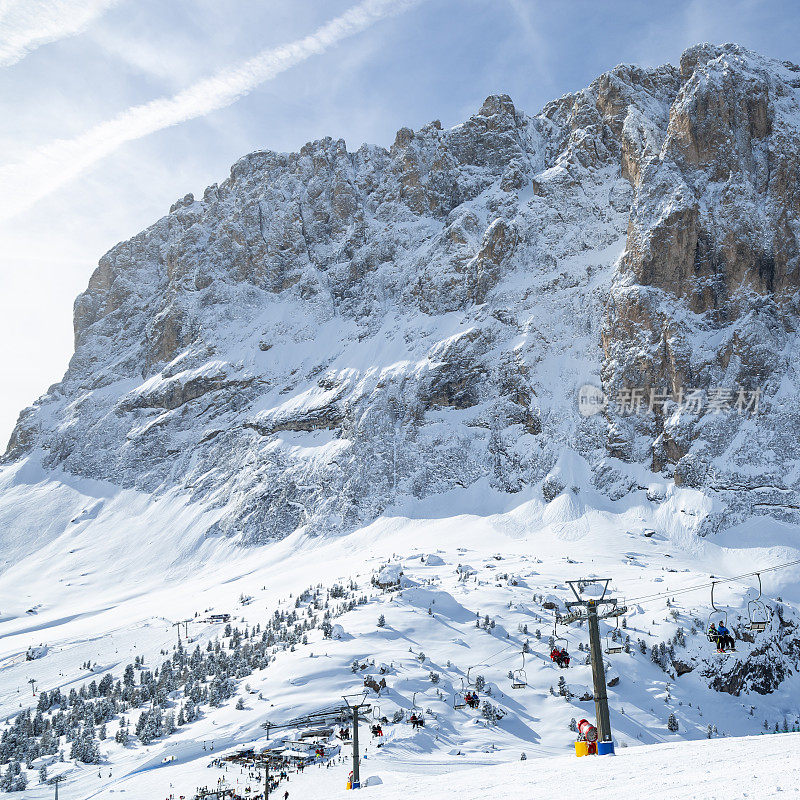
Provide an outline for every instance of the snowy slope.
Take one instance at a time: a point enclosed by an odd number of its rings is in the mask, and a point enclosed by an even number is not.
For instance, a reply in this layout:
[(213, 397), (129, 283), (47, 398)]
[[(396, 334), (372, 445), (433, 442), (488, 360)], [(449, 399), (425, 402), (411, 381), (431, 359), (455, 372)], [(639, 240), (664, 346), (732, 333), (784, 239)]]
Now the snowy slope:
[[(585, 630), (576, 625), (565, 632), (574, 665), (562, 673), (546, 657), (554, 616), (540, 601), (569, 598), (564, 580), (589, 575), (611, 576), (618, 596), (636, 597), (706, 583), (710, 574), (738, 574), (799, 556), (780, 522), (761, 529), (763, 547), (742, 546), (753, 539), (753, 530), (732, 531), (728, 542), (694, 539), (682, 518), (703, 513), (700, 492), (670, 489), (664, 504), (650, 503), (645, 492), (625, 503), (605, 501), (585, 485), (548, 503), (516, 495), (516, 504), (503, 510), (492, 491), (451, 494), (435, 503), (435, 517), (422, 505), (345, 536), (321, 541), (299, 534), (256, 550), (239, 550), (224, 537), (203, 541), (198, 549), (159, 574), (136, 573), (137, 581), (121, 582), (114, 563), (133, 565), (142, 548), (138, 540), (109, 554), (107, 538), (116, 513), (126, 512), (128, 522), (143, 533), (154, 524), (153, 508), (132, 496), (118, 497), (91, 522), (93, 535), (76, 534), (5, 571), (2, 578), (3, 637), (0, 641), (0, 713), (8, 719), (33, 700), (27, 680), (35, 677), (39, 689), (68, 691), (110, 671), (117, 679), (137, 655), (153, 670), (175, 646), (174, 621), (228, 611), (239, 629), (267, 623), (275, 610), (294, 611), (298, 595), (311, 586), (357, 583), (355, 595), (369, 600), (332, 620), (344, 628), (342, 639), (324, 639), (318, 627), (308, 632), (308, 644), (278, 645), (271, 664), (237, 680), (234, 694), (217, 708), (202, 703), (199, 719), (149, 744), (117, 745), (111, 738), (101, 743), (102, 767), (69, 762), (51, 766), (51, 774), (66, 768), (68, 797), (111, 797), (112, 790), (139, 797), (174, 789), (188, 796), (198, 785), (212, 785), (221, 771), (208, 768), (212, 741), (215, 756), (272, 742), (261, 727), (326, 707), (362, 687), (365, 674), (380, 678), (379, 665), (386, 664), (387, 691), (369, 696), (384, 718), (417, 707), (426, 711), (426, 728), (414, 734), (407, 722), (385, 724), (385, 746), (368, 748), (366, 772), (429, 774), (520, 759), (551, 758), (570, 752), (574, 739), (569, 720), (595, 716), (593, 703), (579, 699), (591, 688), (591, 672), (578, 645), (586, 642)], [(782, 616), (752, 643), (740, 641), (736, 656), (717, 656), (700, 631), (691, 635), (695, 617), (706, 624), (708, 590), (679, 595), (670, 609), (664, 599), (632, 605), (626, 619), (633, 652), (607, 656), (608, 679), (620, 678), (609, 692), (615, 738), (620, 749), (706, 738), (708, 725), (717, 727), (714, 737), (752, 735), (786, 721), (796, 725), (797, 669), (797, 567), (764, 576), (765, 594), (783, 596)], [(757, 650), (768, 642), (771, 660), (787, 672), (765, 695), (746, 682), (737, 696), (709, 688), (717, 677), (735, 678), (737, 664), (751, 664), (754, 678), (764, 679)], [(453, 707), (468, 675), (482, 674), (492, 693), (480, 693), (506, 715), (495, 725), (487, 724), (479, 712)], [(675, 659), (692, 669), (679, 677), (651, 661), (650, 649), (672, 638), (680, 626), (685, 632), (685, 646), (675, 646)], [(717, 600), (730, 606), (730, 624), (745, 631), (738, 618), (752, 593), (746, 584), (721, 585)], [(304, 792), (327, 792), (328, 781), (342, 782), (349, 767), (339, 763), (333, 769), (304, 774)], [(369, 583), (387, 562), (403, 569), (403, 589), (383, 592)], [(222, 636), (224, 625), (191, 622), (192, 649)], [(521, 667), (524, 640), (533, 651), (526, 657), (527, 688), (512, 691), (508, 671)], [(171, 556), (175, 542), (150, 534), (151, 558)], [(180, 688), (163, 705), (176, 712), (186, 701)], [(45, 644), (44, 657), (25, 662), (27, 648)], [(558, 696), (558, 678), (565, 676), (570, 697)], [(476, 627), (476, 615), (494, 620), (494, 628)], [(679, 720), (678, 733), (666, 730), (670, 712)], [(469, 505), (484, 505), (484, 513), (458, 513)], [(108, 722), (109, 738), (117, 731), (118, 715)], [(375, 665), (353, 673), (352, 661)], [(528, 761), (535, 774), (551, 769)], [(125, 712), (134, 722), (144, 707)], [(234, 708), (238, 696), (244, 697), (244, 711)]]
[[(696, 800), (720, 800), (727, 798), (777, 797), (798, 794), (798, 768), (792, 752), (797, 745), (797, 734), (787, 736), (736, 739), (661, 745), (655, 750), (645, 749), (622, 751), (614, 758), (602, 761), (564, 756), (545, 761), (525, 762), (480, 770), (472, 769), (454, 774), (431, 776), (423, 774), (385, 775), (384, 785), (366, 790), (387, 800), (423, 793), (428, 797), (451, 797), (455, 795), (470, 800), (494, 796), (505, 798), (551, 798), (555, 794), (571, 797), (583, 797), (612, 792), (614, 797), (624, 800), (645, 796), (655, 798), (692, 798)], [(302, 785), (303, 795), (309, 798), (347, 796), (334, 783), (329, 792), (319, 791), (308, 778)]]
[[(465, 800), (482, 800), (488, 796), (545, 800), (554, 796), (583, 797), (612, 792), (620, 800), (637, 800), (644, 795), (659, 800), (690, 798), (694, 800), (745, 800), (752, 798), (795, 796), (798, 792), (798, 770), (793, 751), (798, 745), (798, 734), (659, 745), (657, 749), (623, 750), (614, 757), (599, 761), (592, 758), (578, 760), (573, 756), (560, 756), (544, 761), (529, 761), (481, 769), (471, 768), (456, 771), (450, 765), (446, 774), (436, 774), (432, 769), (401, 773), (384, 769), (382, 763), (366, 772), (380, 777), (383, 783), (363, 790), (371, 797), (394, 800), (420, 794), (432, 798), (449, 798), (457, 795)], [(327, 775), (324, 770), (318, 775), (304, 775), (289, 783), (290, 796), (299, 794), (312, 800), (350, 796), (342, 789), (340, 776)]]

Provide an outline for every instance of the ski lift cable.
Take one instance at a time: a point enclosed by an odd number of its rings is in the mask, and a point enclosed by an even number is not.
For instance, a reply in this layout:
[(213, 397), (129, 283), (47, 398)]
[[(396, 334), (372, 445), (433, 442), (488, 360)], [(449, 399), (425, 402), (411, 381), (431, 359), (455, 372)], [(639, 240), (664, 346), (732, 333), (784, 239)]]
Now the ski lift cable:
[(800, 559), (794, 561), (763, 568), (752, 572), (730, 577), (720, 577), (712, 581), (703, 584), (699, 584), (670, 591), (636, 597), (632, 598), (628, 598), (628, 602), (644, 603), (671, 596), (677, 594), (685, 593), (711, 587), (713, 583), (721, 583), (736, 582), (746, 578), (786, 568), (800, 564)]
[(736, 582), (743, 579), (760, 575), (765, 573), (784, 569), (793, 566), (800, 565), (800, 559), (793, 561), (762, 568), (758, 570), (736, 576), (728, 577), (721, 577), (712, 581), (683, 588), (665, 592), (637, 597), (627, 599), (627, 603), (635, 603), (643, 605), (676, 595), (700, 590), (710, 588), (716, 583), (723, 583)]
[(518, 651), (514, 653), (513, 653), (505, 658), (496, 663), (495, 665), (503, 664), (508, 662), (519, 657), (519, 651)]
[[(488, 658), (486, 663), (482, 666), (488, 666), (492, 665), (488, 662), (493, 662), (493, 659), (509, 650), (509, 649), (519, 647), (515, 644), (510, 644), (504, 648)], [(501, 661), (497, 663), (502, 663), (502, 659)]]
[(497, 656), (501, 655), (513, 647), (514, 649), (518, 646), (515, 644), (510, 644), (500, 650), (487, 658), (485, 662), (474, 665), (469, 669), (480, 667), (487, 667), (495, 665), (493, 661)]

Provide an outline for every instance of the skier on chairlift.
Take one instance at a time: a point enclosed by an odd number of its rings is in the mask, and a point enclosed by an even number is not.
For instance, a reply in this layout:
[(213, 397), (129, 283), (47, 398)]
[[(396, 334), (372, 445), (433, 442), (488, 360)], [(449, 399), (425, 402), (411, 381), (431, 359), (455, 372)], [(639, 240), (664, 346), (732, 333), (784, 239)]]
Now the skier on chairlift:
[(719, 633), (716, 627), (715, 623), (711, 622), (708, 629), (707, 633), (709, 640), (716, 644), (718, 650), (721, 650), (721, 645), (720, 640)]
[(568, 653), (565, 648), (560, 648), (555, 645), (550, 655), (552, 661), (553, 661), (561, 668), (568, 668), (570, 659)]
[(721, 650), (735, 650), (735, 641), (727, 627), (721, 622), (717, 630), (719, 637), (718, 642)]

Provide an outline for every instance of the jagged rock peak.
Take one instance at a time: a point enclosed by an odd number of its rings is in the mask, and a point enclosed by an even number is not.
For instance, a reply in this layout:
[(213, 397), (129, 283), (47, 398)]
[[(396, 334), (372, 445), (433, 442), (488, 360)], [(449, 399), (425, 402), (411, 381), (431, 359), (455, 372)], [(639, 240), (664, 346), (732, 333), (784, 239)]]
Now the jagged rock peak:
[[(598, 489), (615, 498), (638, 489), (642, 467), (660, 481), (689, 484), (713, 497), (710, 528), (758, 510), (792, 520), (800, 503), (796, 414), (783, 400), (800, 382), (794, 366), (800, 246), (800, 67), (760, 56), (735, 44), (700, 44), (684, 52), (679, 67), (620, 65), (530, 117), (506, 95), (491, 95), (472, 117), (448, 130), (435, 120), (416, 131), (401, 127), (389, 148), (366, 144), (351, 153), (342, 139), (310, 141), (296, 153), (257, 151), (236, 161), (227, 180), (175, 202), (167, 216), (104, 255), (75, 307), (75, 351), (64, 379), (21, 415), (5, 459), (40, 458), (44, 465), (152, 492), (185, 491), (201, 506), (220, 510), (215, 529), (253, 542), (297, 529), (320, 533), (369, 520), (397, 501), (486, 482), (499, 492), (568, 483), (559, 476), (568, 450)], [(710, 392), (716, 386), (764, 392), (758, 418), (663, 404), (631, 416), (610, 403), (597, 415), (577, 414), (576, 391), (594, 381), (612, 398), (622, 389)]]

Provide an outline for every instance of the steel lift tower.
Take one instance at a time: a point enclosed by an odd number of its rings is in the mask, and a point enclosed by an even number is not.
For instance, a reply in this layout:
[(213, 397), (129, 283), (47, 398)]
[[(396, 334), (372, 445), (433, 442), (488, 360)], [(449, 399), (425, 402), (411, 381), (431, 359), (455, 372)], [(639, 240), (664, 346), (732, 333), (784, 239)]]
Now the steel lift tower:
[[(628, 608), (619, 604), (617, 599), (606, 596), (611, 579), (586, 578), (574, 581), (567, 581), (576, 599), (566, 603), (568, 614), (558, 620), (563, 624), (585, 619), (588, 624), (590, 654), (593, 677), (594, 695), (599, 743), (612, 743), (612, 738), (602, 649), (599, 628), (599, 620), (618, 617), (626, 613)], [(613, 743), (601, 749), (605, 752), (613, 752)], [(595, 588), (594, 596), (588, 596), (587, 589)], [(602, 751), (598, 744), (598, 752)]]

